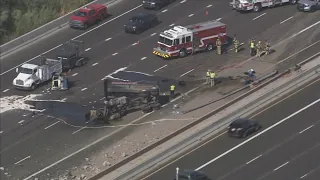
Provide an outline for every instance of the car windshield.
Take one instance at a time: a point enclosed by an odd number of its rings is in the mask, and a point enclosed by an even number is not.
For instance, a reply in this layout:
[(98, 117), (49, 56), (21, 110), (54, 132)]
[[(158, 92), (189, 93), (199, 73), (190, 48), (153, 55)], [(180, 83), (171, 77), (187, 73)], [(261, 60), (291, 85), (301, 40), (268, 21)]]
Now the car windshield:
[(76, 16), (84, 17), (88, 14), (86, 12), (78, 11), (77, 11), (73, 14)]
[(246, 126), (247, 122), (247, 120), (238, 120), (234, 121), (233, 123), (231, 123), (230, 127), (233, 128), (242, 128)]
[(171, 40), (162, 36), (159, 37), (159, 42), (170, 46), (173, 44), (173, 40)]
[(33, 70), (31, 69), (19, 67), (18, 71), (19, 73), (28, 74), (32, 74), (33, 72)]

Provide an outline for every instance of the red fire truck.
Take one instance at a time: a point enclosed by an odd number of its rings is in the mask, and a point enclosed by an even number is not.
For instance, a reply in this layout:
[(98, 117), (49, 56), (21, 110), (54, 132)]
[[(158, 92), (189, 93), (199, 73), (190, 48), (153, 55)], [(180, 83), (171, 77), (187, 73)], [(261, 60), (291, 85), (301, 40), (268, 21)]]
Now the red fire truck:
[(218, 21), (210, 21), (204, 22), (183, 27), (184, 26), (176, 26), (171, 29), (165, 31), (160, 33), (159, 39), (157, 43), (157, 48), (153, 48), (153, 53), (164, 58), (177, 57), (183, 57), (195, 52), (204, 50), (209, 51), (213, 50), (216, 43), (217, 38), (220, 37), (223, 45), (226, 43), (226, 25)]

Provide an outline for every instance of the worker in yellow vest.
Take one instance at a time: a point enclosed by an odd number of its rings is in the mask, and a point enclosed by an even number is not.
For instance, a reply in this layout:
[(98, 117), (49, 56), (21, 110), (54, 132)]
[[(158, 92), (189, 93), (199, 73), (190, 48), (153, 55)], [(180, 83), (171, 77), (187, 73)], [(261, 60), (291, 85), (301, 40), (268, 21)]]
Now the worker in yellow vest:
[(260, 57), (261, 55), (262, 49), (262, 45), (261, 41), (259, 41), (256, 46), (256, 57)]
[(254, 38), (252, 38), (249, 43), (250, 43), (250, 52), (251, 56), (254, 56), (255, 54), (255, 42)]
[(175, 94), (175, 85), (172, 84), (170, 87), (170, 94), (171, 98), (173, 98)]
[(216, 75), (215, 72), (211, 72), (210, 75), (210, 83), (211, 87), (215, 86), (215, 79)]
[(208, 71), (206, 73), (206, 84), (209, 84), (210, 82), (210, 78), (211, 70), (209, 68)]

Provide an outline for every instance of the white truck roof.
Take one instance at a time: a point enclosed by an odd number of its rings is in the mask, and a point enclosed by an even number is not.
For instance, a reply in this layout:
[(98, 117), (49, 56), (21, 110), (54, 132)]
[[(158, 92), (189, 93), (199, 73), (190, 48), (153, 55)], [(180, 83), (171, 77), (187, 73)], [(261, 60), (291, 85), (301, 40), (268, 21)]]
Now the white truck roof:
[(38, 67), (38, 65), (30, 64), (26, 63), (28, 64), (24, 64), (20, 67), (30, 69), (34, 69)]

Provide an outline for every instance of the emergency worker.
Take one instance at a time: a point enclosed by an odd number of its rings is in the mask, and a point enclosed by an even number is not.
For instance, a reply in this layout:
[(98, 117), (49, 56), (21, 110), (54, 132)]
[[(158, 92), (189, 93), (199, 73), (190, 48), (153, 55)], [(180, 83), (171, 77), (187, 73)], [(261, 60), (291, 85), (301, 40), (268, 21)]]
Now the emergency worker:
[(239, 42), (236, 38), (236, 35), (234, 35), (233, 42), (235, 53), (238, 53), (239, 47)]
[(216, 40), (217, 54), (220, 55), (222, 54), (222, 49), (221, 48), (222, 44), (220, 36), (219, 36), (217, 40)]
[(211, 72), (210, 75), (210, 85), (211, 87), (215, 86), (215, 79), (216, 75), (215, 72)]
[(254, 56), (256, 52), (255, 47), (255, 40), (253, 37), (249, 42), (250, 48), (250, 52), (251, 56)]
[(270, 46), (271, 46), (269, 42), (267, 40), (265, 41), (265, 45), (264, 49), (266, 53), (266, 55), (269, 55), (270, 53)]
[(259, 57), (261, 56), (262, 46), (262, 45), (261, 41), (259, 41), (256, 46), (256, 56)]
[(211, 70), (209, 68), (208, 71), (206, 73), (206, 84), (209, 84), (210, 82), (210, 78)]
[(170, 94), (171, 98), (173, 98), (175, 94), (175, 85), (172, 84), (170, 87)]

